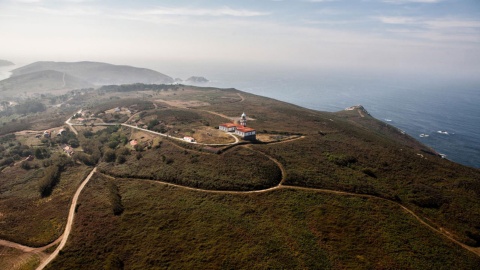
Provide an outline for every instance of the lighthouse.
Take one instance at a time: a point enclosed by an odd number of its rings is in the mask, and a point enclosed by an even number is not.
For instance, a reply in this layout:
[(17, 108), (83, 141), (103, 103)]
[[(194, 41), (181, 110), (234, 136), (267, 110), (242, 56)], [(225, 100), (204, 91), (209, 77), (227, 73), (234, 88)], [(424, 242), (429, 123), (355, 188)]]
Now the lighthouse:
[(243, 112), (241, 116), (239, 121), (241, 126), (246, 127), (247, 125), (247, 118), (245, 113)]

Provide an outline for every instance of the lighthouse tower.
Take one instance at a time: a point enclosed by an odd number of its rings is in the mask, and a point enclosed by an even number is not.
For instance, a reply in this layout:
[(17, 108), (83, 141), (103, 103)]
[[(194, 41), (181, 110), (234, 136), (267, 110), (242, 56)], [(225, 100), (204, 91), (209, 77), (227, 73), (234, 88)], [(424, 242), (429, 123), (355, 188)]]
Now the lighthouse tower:
[(246, 127), (247, 123), (247, 118), (245, 113), (243, 112), (241, 116), (239, 121), (241, 126)]

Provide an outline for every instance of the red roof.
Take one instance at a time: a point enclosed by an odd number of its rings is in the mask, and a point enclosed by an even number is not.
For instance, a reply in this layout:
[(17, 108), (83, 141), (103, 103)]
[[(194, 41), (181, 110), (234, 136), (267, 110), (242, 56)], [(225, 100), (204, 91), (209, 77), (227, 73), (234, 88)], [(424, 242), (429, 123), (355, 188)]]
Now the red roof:
[(255, 131), (255, 129), (247, 127), (240, 126), (242, 127), (237, 127), (237, 131), (238, 130), (245, 133), (246, 132), (247, 132)]
[(238, 126), (236, 124), (232, 123), (223, 123), (225, 124), (220, 124), (220, 126), (223, 126), (229, 128)]

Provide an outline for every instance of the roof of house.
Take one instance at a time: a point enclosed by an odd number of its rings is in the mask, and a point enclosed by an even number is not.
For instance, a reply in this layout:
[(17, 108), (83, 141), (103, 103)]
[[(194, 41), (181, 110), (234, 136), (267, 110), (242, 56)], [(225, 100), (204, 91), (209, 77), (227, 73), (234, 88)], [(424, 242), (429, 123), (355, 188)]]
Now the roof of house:
[(242, 132), (248, 132), (255, 131), (255, 129), (249, 127), (245, 127), (241, 126), (243, 127), (237, 127), (237, 131), (238, 130)]
[(229, 128), (234, 127), (238, 127), (238, 125), (233, 123), (223, 123), (225, 124), (220, 124), (220, 126), (223, 126)]
[(130, 145), (134, 146), (138, 144), (137, 140), (133, 139), (135, 140), (131, 140), (130, 143)]

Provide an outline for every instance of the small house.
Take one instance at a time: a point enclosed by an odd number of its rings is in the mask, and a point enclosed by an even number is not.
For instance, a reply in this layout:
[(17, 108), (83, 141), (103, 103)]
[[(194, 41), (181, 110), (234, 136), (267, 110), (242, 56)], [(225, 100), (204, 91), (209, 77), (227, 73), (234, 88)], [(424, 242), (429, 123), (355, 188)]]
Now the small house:
[(245, 140), (256, 140), (256, 130), (248, 127), (240, 127), (235, 129), (235, 134), (241, 137)]
[(184, 141), (192, 143), (195, 143), (196, 142), (194, 138), (192, 137), (186, 136), (182, 139), (184, 139)]
[(236, 124), (232, 123), (225, 123), (220, 125), (219, 126), (219, 130), (221, 130), (227, 132), (234, 132), (237, 126)]
[(64, 145), (63, 150), (67, 155), (72, 156), (74, 153), (74, 151), (72, 147), (68, 145)]

